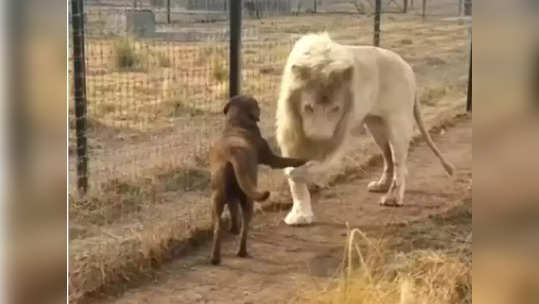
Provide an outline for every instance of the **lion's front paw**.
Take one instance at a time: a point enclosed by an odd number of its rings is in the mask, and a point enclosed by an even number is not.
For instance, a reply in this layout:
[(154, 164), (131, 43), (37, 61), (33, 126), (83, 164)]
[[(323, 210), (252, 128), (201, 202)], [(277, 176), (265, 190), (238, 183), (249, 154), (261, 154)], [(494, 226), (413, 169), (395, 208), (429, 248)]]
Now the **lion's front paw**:
[(289, 168), (285, 169), (286, 176), (295, 182), (300, 182), (304, 183), (313, 182), (313, 176), (319, 171), (320, 165), (320, 161), (310, 161), (302, 166), (294, 168)]
[(284, 221), (287, 225), (305, 225), (312, 224), (314, 220), (314, 214), (311, 212), (298, 212), (295, 210), (291, 210), (285, 218)]

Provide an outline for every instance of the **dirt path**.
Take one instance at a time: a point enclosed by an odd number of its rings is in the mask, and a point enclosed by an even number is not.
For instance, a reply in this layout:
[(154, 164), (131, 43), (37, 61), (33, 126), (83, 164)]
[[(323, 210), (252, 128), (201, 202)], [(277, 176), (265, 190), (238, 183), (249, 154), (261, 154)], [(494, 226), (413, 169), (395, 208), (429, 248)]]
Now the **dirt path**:
[[(430, 149), (421, 141), (411, 149), (409, 159), (409, 176), (407, 181), (406, 206), (401, 208), (380, 207), (377, 203), (380, 195), (366, 192), (367, 183), (378, 176), (381, 167), (373, 166), (363, 178), (348, 177), (333, 187), (319, 192), (313, 199), (313, 207), (317, 216), (316, 224), (306, 227), (288, 227), (282, 222), (285, 212), (265, 212), (254, 219), (248, 245), (251, 258), (242, 259), (235, 256), (236, 241), (228, 234), (223, 242), (221, 267), (208, 264), (209, 242), (189, 254), (161, 267), (151, 278), (138, 286), (132, 286), (114, 296), (103, 296), (88, 301), (95, 303), (285, 303), (297, 296), (297, 290), (319, 285), (324, 286), (337, 269), (341, 260), (346, 233), (345, 222), (349, 222), (351, 227), (359, 227), (368, 233), (384, 233), (384, 227), (391, 223), (403, 223), (426, 218), (430, 215), (443, 213), (460, 204), (469, 192), (472, 162), (472, 135), (471, 120), (462, 117), (455, 126), (435, 138), (440, 149), (456, 166), (456, 175), (451, 178), (446, 177), (442, 168)], [(409, 240), (411, 247), (415, 243), (412, 236)]]

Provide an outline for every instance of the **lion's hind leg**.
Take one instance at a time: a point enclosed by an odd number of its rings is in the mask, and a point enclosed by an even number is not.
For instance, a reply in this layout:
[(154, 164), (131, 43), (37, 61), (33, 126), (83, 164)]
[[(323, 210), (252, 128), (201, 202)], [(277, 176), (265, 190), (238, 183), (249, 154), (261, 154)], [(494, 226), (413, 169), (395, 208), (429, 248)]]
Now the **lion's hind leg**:
[(382, 198), (380, 202), (381, 205), (392, 206), (402, 206), (404, 203), (405, 181), (407, 174), (407, 161), (408, 151), (413, 129), (413, 120), (405, 116), (398, 116), (388, 120), (389, 134), (389, 138), (392, 155), (393, 171), (393, 176), (388, 191)]
[(213, 241), (211, 253), (211, 264), (217, 265), (220, 263), (221, 259), (220, 251), (221, 247), (221, 223), (222, 225), (221, 217), (224, 207), (226, 201), (226, 197), (223, 189), (213, 190), (212, 197), (212, 210), (213, 232)]
[(387, 125), (381, 117), (368, 116), (365, 120), (370, 133), (378, 146), (382, 152), (383, 162), (383, 172), (380, 178), (375, 181), (371, 181), (368, 185), (368, 190), (371, 192), (386, 192), (389, 190), (393, 177), (394, 168), (393, 164), (391, 147), (389, 141), (389, 131)]

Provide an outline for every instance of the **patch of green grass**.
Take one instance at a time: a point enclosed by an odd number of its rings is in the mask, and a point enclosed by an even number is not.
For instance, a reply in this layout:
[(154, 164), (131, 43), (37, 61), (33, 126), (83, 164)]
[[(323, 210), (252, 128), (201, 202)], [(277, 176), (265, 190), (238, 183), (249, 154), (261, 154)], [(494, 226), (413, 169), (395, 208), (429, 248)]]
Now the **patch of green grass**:
[(122, 37), (115, 41), (114, 45), (115, 57), (115, 64), (117, 69), (121, 71), (126, 71), (139, 70), (143, 69), (146, 65), (147, 61), (147, 54), (136, 50), (134, 40), (128, 37)]

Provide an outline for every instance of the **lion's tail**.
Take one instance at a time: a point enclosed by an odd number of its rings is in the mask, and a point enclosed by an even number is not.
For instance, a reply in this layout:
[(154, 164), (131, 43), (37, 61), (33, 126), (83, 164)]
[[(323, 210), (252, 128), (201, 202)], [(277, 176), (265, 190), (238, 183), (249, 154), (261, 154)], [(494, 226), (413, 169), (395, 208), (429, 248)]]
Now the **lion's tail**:
[(239, 186), (246, 196), (251, 199), (255, 201), (264, 201), (269, 197), (270, 193), (269, 191), (265, 191), (259, 192), (256, 187), (255, 183), (252, 177), (248, 166), (243, 158), (236, 155), (234, 155), (230, 160)]
[(446, 160), (434, 143), (430, 135), (426, 129), (423, 121), (419, 106), (419, 102), (416, 96), (414, 104), (414, 110), (413, 108), (414, 117), (418, 125), (419, 129), (426, 141), (428, 145), (434, 153), (439, 159), (447, 173), (451, 176), (454, 172), (454, 167), (451, 163)]

